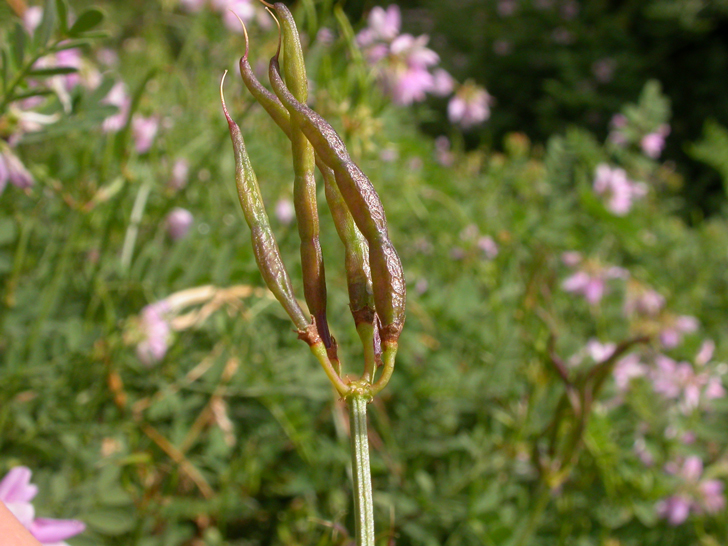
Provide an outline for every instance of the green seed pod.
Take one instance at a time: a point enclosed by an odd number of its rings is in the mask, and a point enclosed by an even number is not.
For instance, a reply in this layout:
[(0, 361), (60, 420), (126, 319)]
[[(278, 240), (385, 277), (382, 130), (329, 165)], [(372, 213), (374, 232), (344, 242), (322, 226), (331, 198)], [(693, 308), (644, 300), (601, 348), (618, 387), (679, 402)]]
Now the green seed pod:
[(327, 122), (307, 106), (296, 100), (282, 81), (277, 53), (270, 61), (269, 74), (274, 92), (289, 112), (291, 119), (297, 122), (323, 162), (334, 171), (337, 185), (357, 225), (369, 244), (370, 263), (376, 309), (382, 323), (381, 336), (384, 346), (396, 344), (405, 320), (406, 287), (401, 262), (388, 236), (386, 219), (381, 202), (371, 182), (351, 159), (342, 140)]
[(236, 183), (240, 202), (246, 221), (250, 228), (255, 258), (265, 283), (289, 315), (300, 334), (309, 333), (309, 339), (304, 339), (311, 345), (321, 341), (315, 331), (311, 332), (311, 325), (295, 298), (289, 276), (282, 261), (279, 249), (272, 232), (254, 171), (248, 157), (240, 128), (232, 119), (227, 110), (223, 94), (224, 74), (220, 86), (220, 92), (223, 111), (228, 123), (234, 150), (236, 166)]

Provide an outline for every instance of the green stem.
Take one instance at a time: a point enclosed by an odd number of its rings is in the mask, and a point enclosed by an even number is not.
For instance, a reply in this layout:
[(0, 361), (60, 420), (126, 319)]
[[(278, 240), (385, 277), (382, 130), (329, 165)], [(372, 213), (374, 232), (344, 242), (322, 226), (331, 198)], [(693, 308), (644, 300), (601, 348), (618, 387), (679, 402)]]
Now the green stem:
[(541, 518), (551, 498), (549, 487), (541, 477), (538, 487), (536, 497), (536, 504), (531, 511), (525, 524), (521, 527), (521, 531), (511, 546), (527, 546), (537, 529)]
[(370, 397), (365, 394), (356, 391), (346, 399), (349, 410), (352, 459), (352, 469), (356, 528), (356, 546), (375, 546), (373, 503), (369, 455), (369, 448), (367, 432), (367, 405)]

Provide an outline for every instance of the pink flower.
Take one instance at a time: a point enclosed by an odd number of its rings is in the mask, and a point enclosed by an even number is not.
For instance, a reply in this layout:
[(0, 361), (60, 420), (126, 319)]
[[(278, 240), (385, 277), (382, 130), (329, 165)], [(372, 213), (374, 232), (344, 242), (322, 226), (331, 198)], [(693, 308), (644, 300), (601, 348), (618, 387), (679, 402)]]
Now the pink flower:
[(490, 105), (492, 101), (491, 97), (484, 88), (469, 81), (460, 86), (454, 97), (450, 101), (448, 105), (448, 116), (451, 122), (458, 124), (463, 128), (466, 129), (484, 122), (490, 117)]
[(665, 139), (660, 133), (649, 133), (642, 138), (640, 142), (640, 146), (645, 154), (652, 159), (656, 159), (660, 156), (665, 144)]
[(138, 154), (143, 154), (149, 151), (153, 143), (159, 128), (159, 120), (154, 116), (150, 117), (146, 117), (136, 114), (132, 120), (132, 133), (135, 143), (135, 148)]
[(434, 70), (432, 74), (433, 78), (433, 84), (431, 93), (437, 96), (447, 96), (452, 92), (455, 82), (451, 75), (444, 69), (439, 68)]
[(256, 15), (256, 7), (252, 0), (225, 0), (222, 2), (214, 2), (217, 4), (226, 4), (218, 8), (223, 18), (223, 22), (226, 28), (231, 31), (239, 34), (243, 34), (243, 28), (238, 19), (239, 16), (246, 23), (252, 20)]
[(137, 345), (137, 356), (144, 365), (150, 366), (161, 360), (165, 355), (168, 349), (171, 329), (170, 325), (165, 316), (169, 311), (169, 305), (163, 300), (153, 304), (149, 304), (142, 310), (141, 317), (141, 329), (144, 337)]
[(204, 8), (204, 7), (207, 2), (207, 0), (180, 0), (180, 4), (186, 11), (193, 12), (197, 12)]
[(4, 478), (0, 482), (0, 499), (20, 522), (24, 527), (29, 528), (35, 516), (35, 511), (33, 506), (30, 501), (35, 497), (38, 491), (38, 487), (30, 483), (32, 473), (30, 469), (21, 466), (12, 468)]
[(187, 185), (189, 172), (189, 164), (187, 160), (183, 158), (179, 158), (175, 160), (172, 169), (172, 174), (168, 184), (169, 187), (177, 191), (182, 189)]
[(128, 119), (131, 103), (131, 99), (128, 94), (124, 82), (117, 82), (111, 89), (102, 102), (117, 107), (119, 111), (115, 114), (105, 119), (102, 125), (103, 132), (116, 132), (122, 129), (126, 124)]
[(609, 279), (624, 279), (628, 278), (629, 274), (625, 269), (617, 267), (603, 267), (592, 262), (587, 262), (582, 268), (563, 281), (562, 287), (565, 291), (583, 295), (591, 305), (595, 305), (599, 303), (606, 292), (606, 284)]
[(383, 74), (381, 79), (385, 92), (391, 96), (393, 101), (397, 104), (406, 106), (416, 102), (424, 101), (426, 93), (432, 90), (434, 83), (434, 78), (426, 68), (420, 67), (403, 67), (386, 70)]
[(627, 291), (623, 310), (625, 315), (629, 317), (636, 315), (654, 317), (658, 315), (665, 305), (665, 301), (664, 297), (654, 290), (636, 281), (630, 281), (627, 286)]
[(633, 379), (646, 375), (647, 369), (645, 365), (641, 363), (638, 355), (634, 354), (630, 354), (617, 361), (617, 362), (613, 371), (614, 380), (618, 390), (622, 391), (626, 390)]
[(37, 486), (30, 483), (32, 472), (26, 467), (13, 467), (0, 482), (0, 499), (20, 522), (43, 546), (64, 546), (63, 541), (84, 531), (85, 523), (75, 520), (52, 519), (42, 518), (35, 518), (35, 511), (33, 506), (30, 502), (36, 495), (38, 491)]
[(498, 246), (493, 239), (489, 236), (482, 236), (477, 241), (477, 245), (484, 253), (487, 259), (491, 260), (496, 258), (499, 252)]
[(29, 6), (23, 15), (23, 25), (30, 34), (32, 35), (41, 22), (43, 17), (43, 8), (39, 6)]
[(321, 27), (317, 33), (316, 37), (316, 41), (325, 46), (329, 46), (334, 42), (335, 36), (334, 32), (330, 29), (326, 27)]
[(628, 179), (625, 171), (620, 168), (612, 168), (605, 164), (601, 164), (596, 167), (593, 189), (596, 193), (607, 198), (606, 206), (614, 215), (623, 216), (631, 209), (633, 200), (644, 196), (647, 192), (647, 188), (644, 184), (632, 182)]
[(276, 204), (275, 209), (275, 214), (277, 219), (284, 225), (288, 225), (294, 220), (295, 216), (295, 208), (292, 201), (289, 199), (279, 199)]
[(401, 23), (400, 8), (394, 4), (387, 7), (386, 11), (382, 8), (377, 6), (372, 9), (368, 17), (368, 27), (361, 31), (357, 36), (357, 43), (362, 47), (370, 45), (375, 42), (380, 41), (391, 42), (399, 34)]
[(454, 156), (451, 150), (451, 145), (449, 140), (446, 136), (442, 135), (435, 139), (435, 158), (438, 163), (446, 167), (448, 167), (452, 165), (454, 161)]
[(0, 141), (0, 195), (8, 182), (22, 189), (28, 188), (34, 184), (34, 180), (32, 176), (25, 167), (22, 162), (12, 151), (12, 150)]
[(514, 14), (517, 6), (516, 0), (498, 0), (497, 9), (498, 14), (503, 17), (507, 17)]
[(167, 233), (172, 240), (180, 240), (186, 236), (194, 220), (192, 213), (185, 209), (177, 207), (172, 210), (168, 215), (166, 219), (167, 229)]
[(616, 68), (616, 60), (609, 58), (605, 58), (597, 61), (592, 65), (592, 72), (598, 82), (603, 83), (609, 83), (613, 78), (614, 72)]
[(676, 348), (682, 341), (682, 334), (695, 332), (698, 328), (699, 324), (695, 317), (683, 315), (677, 317), (670, 315), (663, 319), (665, 323), (659, 335), (662, 345), (666, 348)]
[(603, 362), (610, 358), (613, 355), (617, 345), (613, 343), (607, 343), (603, 344), (594, 338), (588, 341), (586, 348), (587, 353), (595, 363)]
[(698, 408), (702, 402), (724, 397), (726, 393), (719, 375), (714, 374), (704, 367), (712, 357), (711, 341), (706, 347), (705, 343), (696, 357), (696, 362), (694, 366), (687, 362), (677, 362), (664, 355), (658, 355), (655, 360), (656, 366), (652, 374), (653, 390), (669, 399), (678, 400), (680, 409), (683, 413), (687, 414)]
[(727, 504), (723, 493), (724, 485), (721, 481), (714, 479), (707, 480), (702, 479), (703, 471), (703, 462), (698, 456), (688, 456), (679, 469), (676, 464), (671, 464), (667, 470), (675, 472), (680, 481), (676, 494), (660, 502), (656, 507), (658, 515), (667, 519), (670, 524), (676, 526), (686, 521), (691, 512), (698, 514), (705, 512), (713, 514), (722, 511)]

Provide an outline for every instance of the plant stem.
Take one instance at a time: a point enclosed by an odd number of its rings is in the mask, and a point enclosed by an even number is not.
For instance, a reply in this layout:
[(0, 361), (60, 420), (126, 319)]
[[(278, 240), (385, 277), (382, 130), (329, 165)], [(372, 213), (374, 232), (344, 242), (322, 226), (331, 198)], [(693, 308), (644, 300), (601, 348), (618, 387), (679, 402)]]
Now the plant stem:
[(549, 503), (551, 495), (549, 487), (541, 478), (538, 485), (536, 495), (536, 503), (527, 518), (527, 520), (521, 528), (521, 532), (517, 536), (516, 540), (512, 544), (512, 546), (527, 546), (537, 529), (542, 515)]
[(356, 527), (355, 532), (357, 546), (374, 546), (375, 542), (372, 487), (371, 480), (368, 437), (367, 432), (367, 405), (370, 397), (365, 394), (354, 391), (347, 399), (347, 403), (349, 410), (352, 459), (352, 470)]

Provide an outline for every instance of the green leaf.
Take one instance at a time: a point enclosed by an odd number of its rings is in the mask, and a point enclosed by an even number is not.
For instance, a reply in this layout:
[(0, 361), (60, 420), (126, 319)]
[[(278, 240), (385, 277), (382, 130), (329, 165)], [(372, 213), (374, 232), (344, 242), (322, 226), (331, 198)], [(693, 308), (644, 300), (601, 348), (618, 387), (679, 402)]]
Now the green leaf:
[(66, 40), (51, 49), (54, 52), (77, 48), (90, 45), (91, 42), (86, 38), (81, 39)]
[(53, 35), (56, 21), (56, 17), (55, 0), (46, 0), (43, 10), (43, 17), (39, 26), (35, 31), (34, 42), (36, 46), (45, 46), (49, 41)]
[(77, 69), (73, 67), (53, 67), (51, 68), (43, 68), (32, 70), (29, 73), (30, 76), (39, 77), (50, 77), (58, 75), (62, 75), (73, 74), (77, 72)]
[(68, 33), (68, 8), (65, 0), (56, 0), (56, 6), (59, 24), (61, 33), (65, 35)]
[(21, 66), (25, 56), (25, 52), (28, 41), (28, 36), (24, 28), (20, 23), (16, 23), (14, 31), (13, 42), (11, 50), (13, 55), (16, 66)]
[(84, 522), (90, 527), (100, 533), (109, 536), (117, 536), (122, 535), (130, 531), (134, 528), (135, 524), (134, 516), (132, 511), (127, 509), (97, 509), (83, 517)]
[(92, 29), (100, 24), (104, 18), (104, 14), (98, 9), (92, 8), (83, 12), (78, 18), (68, 32), (69, 36), (76, 37)]
[(17, 234), (16, 223), (10, 218), (2, 218), (0, 221), (0, 246), (8, 244), (13, 242), (16, 238)]
[(45, 96), (54, 94), (53, 90), (37, 88), (23, 93), (13, 94), (12, 101), (25, 100), (23, 99), (39, 96)]

